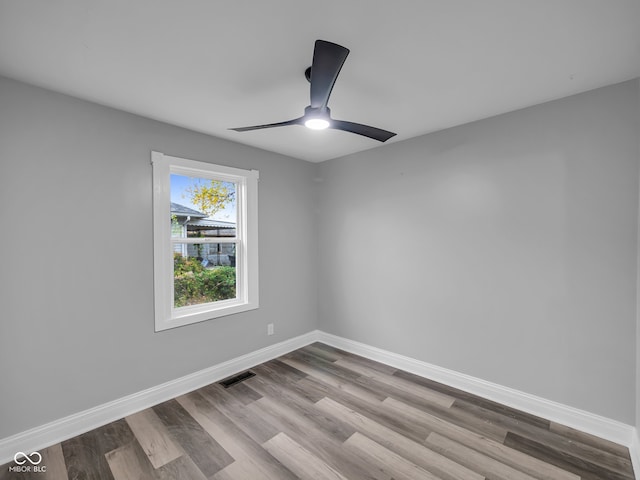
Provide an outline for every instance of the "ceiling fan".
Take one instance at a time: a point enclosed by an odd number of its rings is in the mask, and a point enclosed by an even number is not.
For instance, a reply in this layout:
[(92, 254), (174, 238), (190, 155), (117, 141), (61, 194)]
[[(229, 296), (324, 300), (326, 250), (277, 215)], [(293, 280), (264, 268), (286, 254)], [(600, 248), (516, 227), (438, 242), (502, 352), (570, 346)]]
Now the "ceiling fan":
[(316, 40), (314, 50), (312, 65), (305, 71), (305, 75), (310, 84), (310, 105), (306, 107), (302, 117), (282, 122), (229, 129), (240, 132), (293, 125), (303, 125), (311, 129), (319, 130), (330, 128), (357, 134), (383, 142), (396, 135), (395, 133), (374, 127), (357, 123), (333, 119), (330, 115), (330, 110), (327, 106), (331, 92), (340, 71), (350, 51), (345, 47), (323, 40)]

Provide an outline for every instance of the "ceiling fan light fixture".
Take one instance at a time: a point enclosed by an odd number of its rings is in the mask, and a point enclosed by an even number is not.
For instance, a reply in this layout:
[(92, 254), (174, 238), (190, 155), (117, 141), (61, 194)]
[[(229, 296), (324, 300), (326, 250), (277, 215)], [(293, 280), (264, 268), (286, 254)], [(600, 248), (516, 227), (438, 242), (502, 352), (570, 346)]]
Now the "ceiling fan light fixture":
[(305, 126), (310, 129), (315, 130), (323, 130), (329, 127), (330, 126), (330, 122), (326, 119), (322, 118), (310, 118), (305, 120)]
[(240, 132), (295, 125), (303, 125), (310, 129), (317, 130), (323, 130), (329, 128), (356, 134), (383, 142), (396, 135), (395, 133), (367, 125), (340, 120), (332, 119), (328, 105), (329, 97), (339, 73), (349, 53), (349, 49), (337, 44), (322, 40), (316, 40), (314, 47), (312, 66), (306, 69), (305, 76), (310, 83), (310, 104), (305, 109), (304, 116), (281, 122), (230, 129)]
[(304, 124), (307, 128), (314, 130), (323, 130), (329, 128), (331, 125), (330, 109), (328, 107), (320, 108), (314, 108), (310, 106), (306, 106), (303, 118)]

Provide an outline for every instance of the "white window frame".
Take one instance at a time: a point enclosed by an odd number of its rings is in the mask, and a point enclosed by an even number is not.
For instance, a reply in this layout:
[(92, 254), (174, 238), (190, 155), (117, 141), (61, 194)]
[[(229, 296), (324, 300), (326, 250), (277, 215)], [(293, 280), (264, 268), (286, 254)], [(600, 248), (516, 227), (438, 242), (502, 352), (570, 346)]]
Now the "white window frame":
[[(255, 309), (259, 308), (258, 287), (258, 219), (257, 186), (259, 175), (258, 170), (246, 170), (176, 157), (153, 151), (151, 160), (153, 173), (153, 209), (155, 332)], [(237, 185), (236, 196), (237, 224), (235, 237), (211, 238), (172, 238), (170, 204), (170, 174), (172, 174), (232, 182)], [(236, 298), (178, 308), (174, 308), (173, 253), (173, 243), (236, 243)]]

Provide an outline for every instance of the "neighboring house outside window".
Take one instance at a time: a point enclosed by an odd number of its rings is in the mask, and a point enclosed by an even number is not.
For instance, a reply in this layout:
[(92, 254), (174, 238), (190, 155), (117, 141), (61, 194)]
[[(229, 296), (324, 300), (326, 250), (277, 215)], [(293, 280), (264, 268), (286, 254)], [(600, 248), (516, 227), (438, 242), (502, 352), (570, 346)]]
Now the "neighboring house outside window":
[[(192, 220), (190, 219), (197, 219), (206, 217), (206, 214), (179, 204), (178, 203), (170, 202), (171, 224), (171, 237), (187, 237), (187, 228), (186, 224)], [(174, 244), (174, 252), (179, 253), (184, 256), (187, 256), (187, 247), (183, 244)]]
[[(227, 221), (210, 218), (204, 213), (171, 201), (171, 221), (172, 237), (194, 238), (201, 237), (211, 238), (216, 237), (236, 237), (236, 223), (232, 221)], [(194, 257), (203, 262), (206, 266), (221, 265), (235, 266), (235, 245), (226, 243), (206, 244), (174, 244), (174, 252), (178, 253), (185, 257)]]

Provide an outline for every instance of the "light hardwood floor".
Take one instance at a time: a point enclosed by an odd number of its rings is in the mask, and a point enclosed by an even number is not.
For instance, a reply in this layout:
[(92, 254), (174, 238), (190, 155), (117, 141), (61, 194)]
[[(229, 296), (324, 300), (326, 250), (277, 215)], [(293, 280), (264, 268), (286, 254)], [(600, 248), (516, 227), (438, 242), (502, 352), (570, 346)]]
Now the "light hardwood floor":
[(257, 375), (227, 389), (216, 383), (127, 417), (41, 451), (46, 473), (9, 473), (10, 464), (0, 467), (0, 480), (154, 479), (241, 480), (336, 479), (549, 480), (634, 480), (627, 448), (355, 355), (316, 343), (251, 369)]

